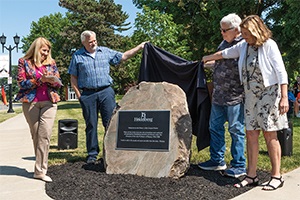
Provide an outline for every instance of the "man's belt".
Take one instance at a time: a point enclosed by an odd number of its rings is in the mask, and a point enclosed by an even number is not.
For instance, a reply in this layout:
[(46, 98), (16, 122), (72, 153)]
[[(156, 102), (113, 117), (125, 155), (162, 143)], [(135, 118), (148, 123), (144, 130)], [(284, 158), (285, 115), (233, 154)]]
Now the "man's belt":
[(97, 88), (82, 88), (83, 91), (96, 92), (103, 90), (111, 86), (108, 86), (110, 85), (106, 86), (105, 86)]

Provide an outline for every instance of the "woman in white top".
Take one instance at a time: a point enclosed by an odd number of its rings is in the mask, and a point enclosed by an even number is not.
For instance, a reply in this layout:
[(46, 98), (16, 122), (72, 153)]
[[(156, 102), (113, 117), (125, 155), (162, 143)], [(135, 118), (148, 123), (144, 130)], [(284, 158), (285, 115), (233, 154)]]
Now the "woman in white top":
[(289, 109), (288, 98), (288, 78), (282, 58), (281, 54), (275, 41), (271, 39), (272, 34), (259, 16), (255, 15), (250, 15), (244, 19), (240, 25), (242, 34), (244, 40), (232, 47), (207, 56), (204, 56), (202, 60), (205, 64), (207, 61), (230, 58), (239, 58), (238, 64), (241, 83), (244, 85), (245, 95), (245, 118), (247, 142), (247, 161), (248, 159), (247, 175), (240, 183), (233, 185), (238, 188), (249, 185), (258, 186), (258, 180), (256, 171), (259, 151), (259, 145), (258, 140), (260, 132), (262, 129), (266, 143), (272, 167), (270, 180), (263, 188), (263, 190), (274, 190), (283, 186), (284, 181), (280, 172), (281, 150), (280, 144), (276, 134), (278, 130), (288, 127), (288, 121), (286, 115)]

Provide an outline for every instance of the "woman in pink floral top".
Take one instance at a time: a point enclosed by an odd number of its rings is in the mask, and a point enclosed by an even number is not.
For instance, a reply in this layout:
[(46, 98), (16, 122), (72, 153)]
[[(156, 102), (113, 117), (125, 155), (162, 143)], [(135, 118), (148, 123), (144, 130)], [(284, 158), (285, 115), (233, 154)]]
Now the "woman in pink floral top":
[(42, 180), (46, 182), (52, 182), (52, 179), (46, 175), (48, 166), (48, 158), (50, 143), (50, 139), (55, 118), (57, 109), (57, 102), (61, 100), (57, 92), (61, 85), (57, 80), (60, 80), (59, 72), (54, 59), (51, 56), (51, 43), (46, 39), (42, 37), (38, 37), (31, 45), (24, 57), (19, 59), (18, 66), (18, 72), (17, 81), (20, 89), (17, 95), (16, 100), (23, 102), (22, 106), (24, 115), (29, 126), (32, 138), (36, 160), (34, 170), (34, 178)]

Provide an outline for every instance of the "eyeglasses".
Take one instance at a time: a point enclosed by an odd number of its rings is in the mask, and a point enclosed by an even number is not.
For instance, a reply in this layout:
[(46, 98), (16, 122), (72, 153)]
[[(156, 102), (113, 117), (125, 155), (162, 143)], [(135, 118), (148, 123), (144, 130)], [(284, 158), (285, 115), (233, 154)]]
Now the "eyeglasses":
[(231, 28), (224, 29), (220, 28), (220, 31), (224, 33), (225, 33), (230, 30), (234, 29), (234, 27), (229, 27)]

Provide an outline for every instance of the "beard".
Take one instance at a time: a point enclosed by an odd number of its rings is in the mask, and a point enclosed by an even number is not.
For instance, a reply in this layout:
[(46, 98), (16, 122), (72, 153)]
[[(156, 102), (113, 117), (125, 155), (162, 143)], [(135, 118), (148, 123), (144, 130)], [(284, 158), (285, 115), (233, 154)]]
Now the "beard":
[(94, 51), (96, 51), (97, 47), (97, 45), (94, 46), (90, 48)]

